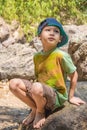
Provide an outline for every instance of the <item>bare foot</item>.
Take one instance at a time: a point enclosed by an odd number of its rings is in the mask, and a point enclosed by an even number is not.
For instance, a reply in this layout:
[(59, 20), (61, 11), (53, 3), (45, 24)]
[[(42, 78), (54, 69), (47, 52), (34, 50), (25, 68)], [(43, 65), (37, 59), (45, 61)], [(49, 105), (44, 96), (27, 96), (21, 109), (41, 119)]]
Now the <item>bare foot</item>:
[(35, 121), (34, 119), (33, 127), (36, 128), (40, 128), (44, 123), (46, 119), (45, 118), (45, 113), (36, 112)]
[(32, 110), (30, 113), (22, 122), (23, 125), (27, 125), (31, 124), (34, 120), (35, 118), (36, 110)]

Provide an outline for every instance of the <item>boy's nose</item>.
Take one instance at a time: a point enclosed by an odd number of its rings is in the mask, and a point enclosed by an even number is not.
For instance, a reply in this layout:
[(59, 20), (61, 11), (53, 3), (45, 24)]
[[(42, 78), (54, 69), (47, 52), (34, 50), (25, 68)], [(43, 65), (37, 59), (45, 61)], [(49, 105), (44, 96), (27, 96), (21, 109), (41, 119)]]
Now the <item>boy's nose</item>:
[(50, 35), (54, 35), (54, 31), (52, 29), (50, 32)]

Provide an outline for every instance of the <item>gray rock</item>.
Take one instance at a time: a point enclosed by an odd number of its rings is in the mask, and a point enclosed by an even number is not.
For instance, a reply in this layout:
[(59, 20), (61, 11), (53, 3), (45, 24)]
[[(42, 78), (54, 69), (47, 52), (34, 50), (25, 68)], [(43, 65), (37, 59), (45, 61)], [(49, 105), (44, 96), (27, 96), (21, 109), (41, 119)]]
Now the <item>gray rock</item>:
[[(39, 129), (37, 130), (87, 130), (87, 115), (86, 117), (87, 109), (87, 105), (83, 105), (79, 107), (72, 105), (68, 103), (66, 103), (65, 107), (54, 113), (49, 116), (46, 120), (45, 124)], [(32, 125), (32, 124), (26, 127), (22, 126), (20, 130), (35, 130)]]
[(4, 25), (0, 27), (0, 42), (2, 42), (6, 40), (7, 40), (7, 39), (9, 36), (9, 31), (7, 27), (7, 26)]
[(86, 130), (87, 129), (87, 125), (86, 120), (87, 122), (87, 116), (85, 114), (87, 111), (87, 105), (81, 106), (78, 108), (77, 106), (75, 109), (75, 107), (71, 105), (70, 107), (70, 105), (64, 109), (61, 109), (63, 110), (56, 112), (58, 113), (55, 113), (51, 116), (48, 118), (48, 120), (45, 125), (41, 130), (76, 130), (80, 129), (78, 130), (84, 130), (82, 129)]
[(77, 68), (78, 74), (79, 81), (80, 80), (86, 80), (87, 82), (87, 41), (85, 40), (84, 42), (84, 40), (79, 42), (75, 42), (75, 38), (73, 43), (72, 40), (70, 44), (69, 43), (68, 51), (70, 54), (73, 60), (73, 61)]
[(17, 77), (22, 78), (30, 79), (34, 79), (34, 68), (33, 59), (33, 55), (36, 51), (37, 50), (33, 49), (26, 44), (20, 44), (16, 43), (13, 45), (8, 46), (8, 48), (2, 47), (2, 49), (0, 51), (0, 79), (4, 79), (7, 78), (9, 79)]
[(8, 39), (3, 42), (2, 43), (3, 46), (8, 47), (10, 45), (15, 43), (15, 39), (13, 37), (9, 37)]

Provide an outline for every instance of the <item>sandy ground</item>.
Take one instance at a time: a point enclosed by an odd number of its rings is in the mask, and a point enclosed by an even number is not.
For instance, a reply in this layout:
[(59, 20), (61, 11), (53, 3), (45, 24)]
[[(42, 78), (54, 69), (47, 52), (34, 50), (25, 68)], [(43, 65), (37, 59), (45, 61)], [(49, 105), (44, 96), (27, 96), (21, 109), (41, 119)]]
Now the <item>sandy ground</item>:
[(5, 86), (8, 86), (4, 83), (1, 83), (0, 81), (0, 130), (18, 130), (20, 122), (24, 119), (27, 114), (28, 116), (29, 109), (27, 105), (22, 102), (17, 98), (10, 92), (8, 87)]

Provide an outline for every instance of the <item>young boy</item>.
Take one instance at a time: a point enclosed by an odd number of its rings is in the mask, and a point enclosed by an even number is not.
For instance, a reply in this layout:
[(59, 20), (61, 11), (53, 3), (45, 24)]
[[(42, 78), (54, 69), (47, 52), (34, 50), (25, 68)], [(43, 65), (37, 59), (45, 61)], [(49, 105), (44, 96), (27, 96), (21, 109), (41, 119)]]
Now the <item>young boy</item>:
[[(38, 36), (41, 41), (43, 46), (43, 50), (42, 51), (37, 53), (34, 57), (35, 71), (37, 82), (33, 83), (29, 82), (28, 80), (20, 79), (14, 79), (10, 80), (10, 82), (9, 87), (13, 94), (23, 101), (24, 102), (29, 106), (30, 106), (32, 110), (28, 117), (22, 121), (25, 126), (33, 122), (33, 127), (35, 128), (39, 128), (44, 124), (45, 120), (45, 111), (46, 109), (52, 111), (53, 111), (57, 108), (63, 105), (63, 103), (67, 100), (69, 100), (70, 103), (77, 105), (83, 104), (86, 103), (79, 98), (74, 96), (75, 89), (77, 81), (78, 76), (76, 70), (76, 68), (73, 63), (69, 55), (58, 48), (66, 44), (68, 40), (68, 37), (65, 32), (62, 26), (56, 19), (52, 18), (48, 18), (43, 21), (40, 24), (38, 28)], [(67, 94), (66, 85), (65, 83), (66, 81), (67, 76), (71, 77), (70, 78), (70, 87), (69, 94)]]

